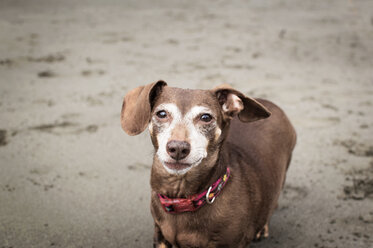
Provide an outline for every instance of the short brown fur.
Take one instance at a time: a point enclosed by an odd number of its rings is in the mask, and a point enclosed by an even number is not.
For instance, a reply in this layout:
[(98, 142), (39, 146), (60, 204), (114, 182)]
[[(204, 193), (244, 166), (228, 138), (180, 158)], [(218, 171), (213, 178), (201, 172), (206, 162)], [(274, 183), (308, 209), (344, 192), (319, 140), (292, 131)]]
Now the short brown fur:
[[(184, 175), (170, 175), (163, 167), (155, 154), (151, 174), (151, 211), (155, 222), (154, 247), (245, 247), (266, 228), (270, 218), (277, 205), (278, 199), (285, 180), (286, 173), (296, 141), (295, 130), (282, 110), (274, 104), (266, 100), (248, 98), (241, 93), (225, 85), (209, 91), (197, 90), (187, 90), (168, 87), (163, 83), (150, 85), (147, 91), (152, 92), (152, 87), (158, 87), (157, 94), (141, 96), (143, 99), (130, 94), (138, 94), (138, 90), (129, 92), (125, 98), (126, 105), (131, 105), (131, 99), (137, 99), (137, 102), (145, 101), (149, 108), (132, 110), (132, 114), (142, 111), (141, 115), (150, 115), (141, 119), (149, 120), (153, 114), (153, 109), (161, 103), (175, 103), (183, 113), (196, 104), (208, 106), (219, 114), (217, 122), (222, 131), (218, 139), (211, 137), (208, 149), (208, 155), (201, 164), (193, 168)], [(188, 212), (177, 214), (169, 214), (162, 209), (157, 193), (161, 193), (170, 197), (185, 197), (204, 191), (225, 172), (228, 165), (231, 170), (231, 177), (219, 196), (212, 205), (207, 205), (194, 212)], [(238, 115), (232, 115), (233, 111), (223, 112), (222, 105), (227, 99), (227, 94), (234, 94), (242, 100), (244, 108)], [(135, 129), (137, 120), (132, 119), (122, 111), (122, 123), (128, 124), (137, 133), (143, 131), (146, 126), (143, 122)], [(157, 130), (152, 129), (150, 134), (156, 151), (158, 145), (156, 140)]]

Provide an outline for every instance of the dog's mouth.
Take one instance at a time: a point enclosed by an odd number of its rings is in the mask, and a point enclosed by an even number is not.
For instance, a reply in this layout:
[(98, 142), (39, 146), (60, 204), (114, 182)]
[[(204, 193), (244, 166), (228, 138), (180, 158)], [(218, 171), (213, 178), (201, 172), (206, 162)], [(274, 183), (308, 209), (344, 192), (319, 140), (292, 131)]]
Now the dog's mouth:
[(193, 164), (188, 163), (174, 162), (164, 162), (164, 163), (169, 169), (176, 170), (182, 170), (187, 168), (191, 166)]
[(173, 171), (186, 171), (193, 167), (201, 162), (202, 158), (200, 159), (198, 159), (198, 161), (191, 163), (185, 163), (178, 161), (170, 161), (166, 162), (165, 160), (164, 164), (167, 168)]

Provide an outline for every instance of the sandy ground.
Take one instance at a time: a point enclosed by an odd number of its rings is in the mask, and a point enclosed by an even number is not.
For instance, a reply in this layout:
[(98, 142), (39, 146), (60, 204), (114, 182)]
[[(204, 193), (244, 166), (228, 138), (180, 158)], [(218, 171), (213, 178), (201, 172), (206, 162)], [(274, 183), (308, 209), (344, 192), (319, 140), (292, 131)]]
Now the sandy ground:
[(274, 214), (270, 227), (270, 238), (250, 246), (255, 248), (276, 247), (373, 247), (373, 2), (369, 0), (354, 1), (348, 0), (198, 1), (149, 0), (145, 1), (102, 1), (0, 0), (0, 247), (151, 247), (153, 226), (149, 208), (149, 181), (152, 152), (148, 133), (129, 138), (120, 128), (119, 115), (123, 95), (130, 89), (162, 78), (173, 86), (207, 89), (222, 83), (229, 83), (250, 96), (267, 98), (281, 106), (289, 116), (298, 131), (298, 142), (278, 211)]

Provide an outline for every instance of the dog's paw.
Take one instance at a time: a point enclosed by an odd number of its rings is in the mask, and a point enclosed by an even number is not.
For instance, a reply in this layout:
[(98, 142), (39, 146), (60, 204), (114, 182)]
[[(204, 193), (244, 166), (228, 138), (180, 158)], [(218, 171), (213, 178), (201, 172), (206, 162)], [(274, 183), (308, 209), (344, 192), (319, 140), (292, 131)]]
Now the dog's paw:
[(269, 229), (268, 222), (262, 229), (262, 230), (257, 233), (254, 240), (256, 242), (260, 241), (264, 239), (268, 238), (269, 234)]
[(171, 248), (172, 246), (168, 243), (160, 242), (162, 243), (154, 244), (153, 247), (156, 248)]

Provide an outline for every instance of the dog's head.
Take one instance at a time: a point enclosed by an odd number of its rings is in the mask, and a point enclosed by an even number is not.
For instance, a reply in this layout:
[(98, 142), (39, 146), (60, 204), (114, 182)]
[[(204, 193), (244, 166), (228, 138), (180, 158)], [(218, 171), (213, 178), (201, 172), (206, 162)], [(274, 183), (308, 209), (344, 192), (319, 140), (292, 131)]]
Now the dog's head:
[(158, 82), (136, 88), (129, 92), (124, 98), (121, 115), (121, 126), (128, 135), (136, 135), (142, 132), (148, 126), (156, 154), (155, 158), (160, 162), (168, 173), (181, 175), (186, 173), (192, 168), (211, 161), (216, 161), (219, 148), (226, 136), (230, 120), (237, 115), (242, 122), (249, 122), (269, 117), (271, 113), (262, 105), (226, 84), (211, 90), (194, 90), (169, 87), (162, 80)]

